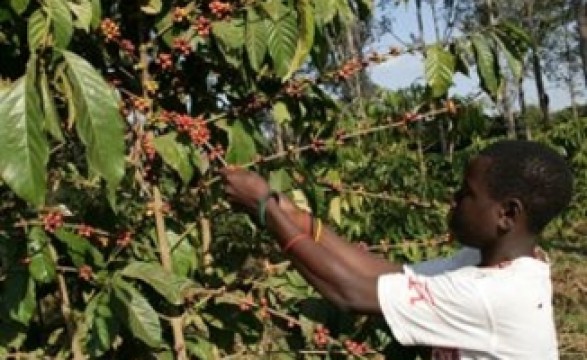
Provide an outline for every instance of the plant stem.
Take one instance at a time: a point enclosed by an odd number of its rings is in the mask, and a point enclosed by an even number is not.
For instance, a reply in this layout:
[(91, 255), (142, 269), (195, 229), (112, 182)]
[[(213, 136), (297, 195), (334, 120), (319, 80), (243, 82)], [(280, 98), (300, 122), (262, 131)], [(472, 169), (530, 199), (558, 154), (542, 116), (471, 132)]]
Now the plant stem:
[[(162, 210), (163, 204), (161, 194), (159, 189), (157, 186), (153, 186), (152, 191), (154, 198), (153, 209), (155, 217), (157, 235), (160, 254), (160, 258), (162, 266), (167, 272), (172, 272), (172, 267), (170, 250), (168, 240), (166, 234), (165, 224)], [(185, 346), (185, 341), (183, 333), (182, 316), (170, 318), (169, 320), (172, 327), (174, 340), (174, 350), (176, 353), (176, 358), (179, 360), (186, 360), (188, 359)]]
[[(85, 358), (76, 334), (76, 329), (75, 320), (72, 315), (71, 306), (68, 289), (65, 280), (65, 278), (61, 272), (57, 272), (57, 277), (61, 299), (61, 311), (66, 323), (66, 327), (71, 344), (71, 349), (74, 360), (84, 360)], [(58, 256), (54, 247), (50, 244), (47, 244), (53, 262), (57, 264), (58, 260)]]

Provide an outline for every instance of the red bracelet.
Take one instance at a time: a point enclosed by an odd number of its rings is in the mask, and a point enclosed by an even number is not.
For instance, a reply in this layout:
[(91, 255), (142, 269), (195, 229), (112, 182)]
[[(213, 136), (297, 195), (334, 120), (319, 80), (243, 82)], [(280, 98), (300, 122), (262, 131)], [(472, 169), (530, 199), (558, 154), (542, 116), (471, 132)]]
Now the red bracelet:
[(288, 252), (296, 243), (305, 238), (308, 239), (308, 234), (303, 233), (299, 233), (286, 242), (285, 246), (284, 244), (283, 250), (284, 252)]

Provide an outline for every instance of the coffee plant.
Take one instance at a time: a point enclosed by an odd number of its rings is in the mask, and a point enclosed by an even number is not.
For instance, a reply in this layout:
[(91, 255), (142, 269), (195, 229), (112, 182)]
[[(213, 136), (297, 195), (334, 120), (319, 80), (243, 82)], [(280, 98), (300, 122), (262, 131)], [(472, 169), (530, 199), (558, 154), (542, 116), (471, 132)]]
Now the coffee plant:
[[(431, 168), (412, 145), (433, 129), (434, 121), (461, 121), (466, 104), (446, 97), (454, 74), (475, 64), (485, 90), (495, 97), (505, 70), (516, 75), (528, 41), (523, 31), (505, 22), (446, 44), (391, 50), (387, 53), (356, 54), (341, 62), (332, 49), (351, 23), (369, 19), (373, 4), (368, 0), (237, 0), (233, 1), (91, 0), (6, 0), (0, 4), (0, 253), (0, 355), (4, 358), (75, 358), (182, 359), (331, 357), (381, 358), (393, 339), (381, 320), (342, 314), (323, 301), (292, 268), (271, 239), (247, 217), (229, 209), (214, 170), (229, 164), (254, 168), (268, 177), (272, 186), (331, 223), (366, 250), (414, 261), (446, 251), (442, 221), (446, 188), (425, 171), (443, 174), (443, 167)], [(337, 100), (335, 88), (371, 65), (405, 52), (425, 53), (426, 86), (418, 99), (370, 104), (369, 118), (358, 117), (353, 108)], [(498, 59), (504, 53), (507, 67)]]

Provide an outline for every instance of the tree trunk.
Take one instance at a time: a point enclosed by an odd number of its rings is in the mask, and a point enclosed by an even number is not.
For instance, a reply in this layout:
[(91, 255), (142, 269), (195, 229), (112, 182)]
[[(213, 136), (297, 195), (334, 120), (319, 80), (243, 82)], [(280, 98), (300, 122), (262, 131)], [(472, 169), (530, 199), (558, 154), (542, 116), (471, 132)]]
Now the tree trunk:
[(550, 121), (549, 114), (549, 98), (544, 86), (543, 76), (543, 72), (542, 67), (538, 53), (538, 49), (534, 46), (531, 53), (532, 58), (533, 68), (540, 107), (543, 115), (543, 124), (548, 125)]
[(577, 18), (577, 24), (579, 41), (580, 51), (582, 61), (584, 76), (585, 84), (587, 87), (587, 3), (583, 0), (574, 0), (575, 6), (575, 11)]

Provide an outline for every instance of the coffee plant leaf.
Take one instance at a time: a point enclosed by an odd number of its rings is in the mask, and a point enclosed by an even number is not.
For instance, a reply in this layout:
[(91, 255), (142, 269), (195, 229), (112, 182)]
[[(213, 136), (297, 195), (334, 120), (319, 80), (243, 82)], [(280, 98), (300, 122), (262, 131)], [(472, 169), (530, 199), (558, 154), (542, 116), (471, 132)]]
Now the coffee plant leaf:
[(43, 133), (44, 121), (38, 93), (35, 86), (35, 78), (33, 61), (27, 66), (27, 74), (12, 84), (10, 88), (0, 91), (0, 113), (5, 115), (0, 117), (0, 163), (0, 176), (6, 183), (18, 196), (35, 205), (40, 205), (44, 203), (46, 190), (46, 166), (49, 155), (47, 140)]
[(86, 147), (86, 158), (90, 168), (106, 180), (110, 188), (115, 188), (124, 176), (125, 153), (124, 142), (124, 124), (119, 111), (117, 99), (107, 84), (98, 72), (84, 59), (75, 53), (64, 51), (63, 53), (67, 66), (69, 77), (75, 89), (73, 96), (76, 112), (77, 110), (76, 128), (78, 135)]

